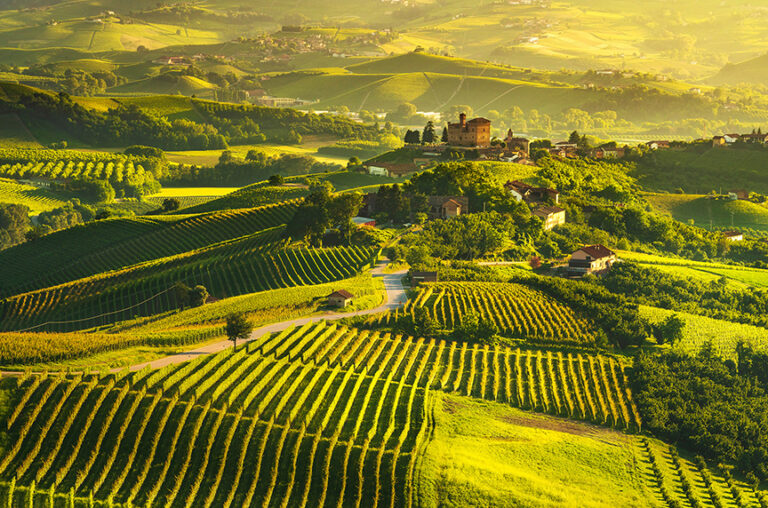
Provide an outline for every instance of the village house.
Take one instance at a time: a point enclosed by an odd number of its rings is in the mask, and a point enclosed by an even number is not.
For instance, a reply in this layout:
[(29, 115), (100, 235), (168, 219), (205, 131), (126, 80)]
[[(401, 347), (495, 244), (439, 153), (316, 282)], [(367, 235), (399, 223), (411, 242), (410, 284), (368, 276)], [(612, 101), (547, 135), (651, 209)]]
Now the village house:
[(669, 149), (671, 145), (669, 141), (662, 140), (659, 140), (655, 141), (650, 141), (646, 143), (646, 146), (652, 150), (665, 149)]
[(380, 176), (387, 176), (399, 178), (414, 172), (419, 168), (412, 162), (410, 163), (392, 163), (376, 162), (372, 164), (368, 164), (364, 166), (369, 174)]
[(415, 271), (411, 270), (409, 274), (411, 285), (415, 287), (424, 282), (438, 282), (438, 273), (435, 271)]
[(737, 190), (733, 190), (728, 192), (728, 196), (730, 200), (734, 201), (739, 200), (749, 200), (749, 191), (741, 189)]
[(510, 128), (504, 140), (504, 142), (508, 151), (519, 151), (524, 152), (526, 156), (530, 154), (530, 142), (527, 138), (521, 137), (516, 137)]
[(575, 275), (594, 274), (598, 274), (603, 273), (610, 269), (617, 259), (616, 254), (605, 246), (598, 244), (583, 247), (574, 252), (570, 259), (568, 267), (568, 272)]
[(551, 201), (555, 204), (559, 204), (559, 193), (557, 190), (541, 187), (535, 187), (520, 181), (507, 181), (504, 187), (518, 202), (523, 201), (527, 203), (537, 203)]
[(619, 159), (624, 158), (626, 151), (624, 147), (619, 147), (614, 143), (610, 143), (594, 149), (591, 152), (591, 156), (595, 159)]
[(726, 239), (727, 240), (731, 242), (739, 242), (744, 240), (744, 234), (737, 231), (725, 231), (724, 230), (723, 235)]
[(543, 230), (551, 230), (557, 226), (565, 223), (566, 219), (566, 214), (565, 210), (557, 206), (544, 206), (536, 209), (533, 213), (533, 215), (542, 219), (543, 223)]
[(477, 118), (467, 121), (466, 114), (462, 113), (459, 118), (459, 123), (448, 123), (447, 127), (448, 145), (455, 146), (478, 147), (489, 147), (491, 139), (491, 122), (484, 118)]
[(468, 212), (468, 208), (469, 202), (467, 196), (428, 196), (428, 203), (430, 208), (429, 217), (444, 219), (458, 216), (464, 213)]
[(352, 303), (353, 295), (347, 291), (342, 289), (334, 292), (328, 296), (328, 305), (333, 307), (340, 308), (345, 308)]

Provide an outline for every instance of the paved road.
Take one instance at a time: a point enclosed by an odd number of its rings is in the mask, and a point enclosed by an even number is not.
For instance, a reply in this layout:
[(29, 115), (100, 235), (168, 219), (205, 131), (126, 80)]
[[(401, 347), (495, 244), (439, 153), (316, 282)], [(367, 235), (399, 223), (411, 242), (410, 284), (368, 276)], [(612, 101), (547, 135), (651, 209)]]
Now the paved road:
[[(318, 315), (275, 323), (263, 326), (254, 330), (249, 338), (237, 343), (241, 344), (256, 339), (268, 333), (280, 332), (292, 326), (299, 326), (312, 322), (337, 320), (349, 317), (373, 314), (397, 309), (407, 301), (406, 289), (401, 282), (406, 270), (389, 273), (384, 273), (384, 269), (388, 264), (389, 260), (382, 260), (371, 272), (374, 277), (382, 278), (386, 291), (386, 299), (384, 304), (372, 309), (341, 313), (330, 312)], [(147, 366), (158, 368), (173, 364), (181, 363), (200, 356), (220, 352), (232, 346), (232, 342), (228, 340), (221, 340), (193, 350), (178, 353), (149, 362), (131, 366), (130, 370), (139, 370)]]

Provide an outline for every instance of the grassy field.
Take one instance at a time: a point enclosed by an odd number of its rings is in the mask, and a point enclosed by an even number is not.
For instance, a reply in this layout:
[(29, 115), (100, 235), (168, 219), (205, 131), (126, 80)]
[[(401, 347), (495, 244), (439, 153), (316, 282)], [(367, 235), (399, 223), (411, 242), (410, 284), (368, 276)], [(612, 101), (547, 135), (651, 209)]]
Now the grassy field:
[(619, 257), (625, 260), (635, 262), (680, 276), (691, 277), (708, 282), (715, 281), (725, 276), (731, 284), (739, 287), (752, 286), (760, 288), (768, 287), (768, 270), (717, 263), (693, 261), (685, 259), (624, 251), (618, 251)]
[[(346, 165), (350, 157), (338, 156), (331, 156), (317, 153), (317, 149), (322, 146), (333, 145), (336, 140), (326, 139), (316, 139), (308, 138), (300, 145), (283, 145), (268, 143), (253, 145), (238, 145), (228, 148), (235, 156), (244, 158), (251, 149), (265, 152), (270, 155), (277, 155), (285, 153), (310, 156), (321, 162), (333, 164)], [(191, 150), (187, 151), (170, 151), (165, 154), (169, 161), (177, 163), (202, 166), (212, 166), (216, 165), (221, 154), (221, 150)]]
[(426, 507), (449, 506), (543, 506), (637, 507), (654, 505), (652, 494), (645, 486), (635, 464), (637, 458), (631, 445), (633, 438), (619, 432), (586, 424), (579, 424), (549, 416), (532, 414), (492, 402), (482, 402), (451, 394), (436, 394), (433, 400), (434, 434), (420, 463), (419, 476), (415, 479), (421, 505)]
[(709, 343), (723, 358), (736, 359), (736, 348), (740, 341), (750, 345), (759, 350), (768, 350), (768, 329), (690, 314), (652, 307), (641, 306), (641, 314), (653, 323), (659, 322), (671, 315), (676, 315), (684, 320), (686, 324), (682, 340), (675, 344), (673, 348), (690, 353), (695, 353)]
[(684, 222), (692, 221), (696, 226), (708, 228), (712, 226), (717, 227), (747, 228), (759, 230), (768, 230), (768, 206), (741, 200), (733, 201), (718, 199), (713, 199), (700, 195), (678, 194), (654, 194), (644, 195), (645, 199), (653, 205), (656, 210), (670, 215), (677, 220)]

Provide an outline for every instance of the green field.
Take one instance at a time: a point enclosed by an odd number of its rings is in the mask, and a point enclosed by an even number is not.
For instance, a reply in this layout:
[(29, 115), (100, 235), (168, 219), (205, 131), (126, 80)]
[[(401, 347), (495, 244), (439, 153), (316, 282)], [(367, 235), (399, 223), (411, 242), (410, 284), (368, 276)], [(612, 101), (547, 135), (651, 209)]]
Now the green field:
[(682, 340), (675, 344), (673, 348), (690, 353), (696, 353), (709, 343), (717, 353), (725, 358), (736, 359), (736, 346), (741, 342), (751, 345), (759, 350), (768, 350), (768, 329), (721, 320), (685, 313), (644, 306), (641, 309), (643, 315), (653, 323), (659, 322), (672, 314), (682, 318), (686, 323)]
[(706, 228), (715, 227), (747, 228), (758, 230), (768, 230), (768, 206), (741, 200), (732, 201), (725, 199), (714, 199), (700, 195), (676, 194), (648, 194), (643, 197), (659, 211), (665, 213), (682, 222), (692, 222), (697, 226)]
[(714, 282), (724, 277), (732, 284), (739, 287), (752, 286), (758, 288), (768, 287), (768, 270), (727, 264), (695, 261), (686, 259), (623, 251), (618, 251), (619, 257), (625, 260), (634, 262), (674, 274), (680, 276), (696, 278), (708, 282)]

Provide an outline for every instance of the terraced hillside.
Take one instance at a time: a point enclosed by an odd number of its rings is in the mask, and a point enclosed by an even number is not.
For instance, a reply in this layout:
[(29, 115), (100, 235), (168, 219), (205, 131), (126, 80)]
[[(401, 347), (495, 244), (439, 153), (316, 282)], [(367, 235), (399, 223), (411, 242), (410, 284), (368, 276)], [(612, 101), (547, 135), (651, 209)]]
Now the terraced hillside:
[(34, 243), (28, 243), (0, 252), (0, 287), (3, 295), (11, 295), (51, 286), (152, 260), (175, 255), (246, 236), (262, 230), (285, 224), (296, 210), (297, 202), (287, 201), (278, 205), (194, 215), (150, 216), (110, 219), (87, 223), (45, 236)]
[(423, 283), (418, 293), (402, 310), (370, 318), (369, 324), (391, 324), (407, 315), (413, 315), (417, 308), (426, 308), (430, 316), (447, 329), (456, 328), (468, 314), (475, 314), (480, 320), (493, 322), (503, 336), (513, 338), (523, 338), (538, 342), (585, 344), (594, 341), (595, 328), (588, 320), (576, 315), (573, 310), (538, 291), (519, 284), (472, 282)]
[[(369, 332), (320, 322), (260, 338), (243, 347), (160, 369), (104, 375), (51, 376), (31, 375), (8, 381), (16, 385), (6, 423), (10, 439), (0, 464), (0, 477), (6, 494), (12, 484), (18, 503), (27, 498), (30, 484), (43, 496), (84, 498), (88, 496), (115, 504), (182, 506), (290, 506), (299, 505), (410, 506), (420, 494), (415, 487), (426, 481), (420, 460), (435, 438), (433, 405), (443, 391), (455, 394), (450, 397), (478, 399), (637, 431), (642, 426), (626, 382), (623, 365), (610, 357), (484, 347)], [(661, 495), (677, 496), (675, 469), (663, 464), (657, 476), (637, 474), (636, 480)], [(636, 445), (638, 457), (658, 456), (659, 450), (640, 441)], [(725, 479), (710, 475), (718, 493)], [(756, 495), (745, 491), (743, 499), (752, 501)], [(733, 492), (745, 490), (743, 484), (734, 484)], [(642, 462), (636, 468), (653, 468)], [(694, 489), (690, 496), (705, 495)]]
[(126, 269), (76, 280), (72, 282), (10, 297), (0, 302), (1, 327), (3, 331), (22, 331), (31, 330), (68, 331), (86, 329), (140, 316), (149, 316), (184, 306), (184, 295), (177, 290), (178, 283), (193, 286), (201, 284), (217, 299), (276, 288), (324, 283), (350, 277), (371, 263), (376, 253), (373, 249), (355, 247), (320, 249), (301, 249), (283, 248), (282, 228), (272, 228), (228, 242), (145, 263)]

